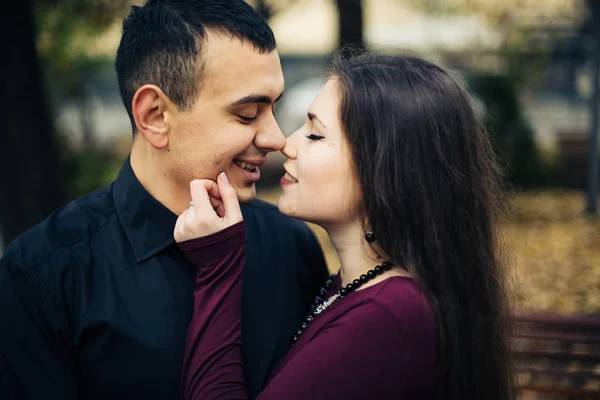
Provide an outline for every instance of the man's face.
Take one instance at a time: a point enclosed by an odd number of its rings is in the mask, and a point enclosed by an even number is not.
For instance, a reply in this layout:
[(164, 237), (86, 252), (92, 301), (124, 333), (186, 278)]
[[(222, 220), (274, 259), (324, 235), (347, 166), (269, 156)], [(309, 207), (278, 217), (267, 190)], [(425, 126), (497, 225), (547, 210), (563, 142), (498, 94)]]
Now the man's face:
[(267, 152), (282, 150), (285, 140), (274, 117), (275, 102), (283, 93), (284, 79), (277, 51), (261, 54), (251, 44), (238, 39), (208, 31), (207, 38), (203, 44), (203, 69), (201, 73), (201, 86), (192, 110), (174, 113), (169, 116), (169, 173), (178, 185), (188, 185), (191, 180), (204, 178), (215, 179), (221, 171), (225, 171), (241, 202), (250, 202), (255, 196), (255, 183), (260, 177), (259, 165), (263, 165)]

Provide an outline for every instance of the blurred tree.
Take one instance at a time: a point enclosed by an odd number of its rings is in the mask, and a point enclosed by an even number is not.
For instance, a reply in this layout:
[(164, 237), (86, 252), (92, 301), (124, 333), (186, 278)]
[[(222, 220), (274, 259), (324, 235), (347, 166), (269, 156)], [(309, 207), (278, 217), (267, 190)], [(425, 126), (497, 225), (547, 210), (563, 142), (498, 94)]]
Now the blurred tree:
[(251, 5), (267, 20), (268, 20), (276, 14), (285, 10), (296, 4), (302, 0), (244, 0)]
[(53, 79), (53, 86), (66, 98), (78, 107), (80, 119), (82, 143), (85, 148), (94, 144), (95, 135), (93, 123), (90, 119), (91, 114), (90, 95), (86, 92), (87, 86), (87, 79), (104, 64), (113, 62), (113, 55), (104, 56), (92, 47), (99, 35), (114, 24), (125, 10), (130, 0), (41, 0), (36, 5), (35, 10), (37, 33), (37, 45), (39, 54), (46, 77)]
[[(457, 56), (469, 56), (474, 63), (464, 62), (472, 72), (469, 78), (469, 86), (485, 103), (488, 128), (494, 136), (496, 148), (504, 164), (508, 179), (517, 186), (528, 187), (552, 183), (555, 165), (542, 157), (532, 129), (527, 122), (519, 104), (519, 86), (524, 83), (529, 88), (552, 84), (547, 77), (549, 58), (557, 56), (557, 37), (566, 33), (574, 33), (585, 14), (585, 0), (495, 0), (409, 0), (415, 5), (434, 15), (455, 15), (475, 17), (489, 27), (498, 35), (499, 41), (497, 49), (473, 49), (473, 54), (461, 54)], [(570, 56), (576, 51), (570, 45)], [(487, 68), (488, 72), (473, 72)], [(574, 91), (574, 82), (569, 82)], [(492, 59), (492, 64), (486, 64)]]
[(267, 20), (268, 20), (272, 17), (273, 13), (273, 4), (269, 3), (264, 0), (256, 0), (253, 5), (256, 10)]
[(600, 101), (600, 2), (597, 0), (587, 0), (590, 9), (588, 26), (590, 27), (593, 42), (592, 51), (590, 55), (593, 70), (592, 75), (592, 95), (590, 101), (590, 112), (591, 116), (590, 129), (589, 152), (589, 164), (588, 162), (589, 173), (587, 202), (587, 213), (590, 215), (595, 215), (597, 211), (597, 198), (599, 173), (598, 168), (598, 138), (600, 126), (600, 117), (599, 113)]
[(39, 59), (36, 52), (33, 19), (33, 10), (31, 0), (24, 0), (16, 2), (0, 14), (0, 31), (5, 39), (3, 47), (4, 56), (0, 64), (2, 92), (0, 127), (0, 145), (3, 155), (0, 159), (0, 227), (3, 239), (7, 243), (30, 226), (38, 222), (65, 200), (64, 192), (57, 179), (57, 168), (58, 154), (53, 138), (54, 134), (50, 117), (46, 107), (46, 98), (41, 79)]
[(540, 25), (559, 22), (571, 21), (580, 17), (581, 7), (585, 4), (580, 0), (546, 0), (542, 2), (538, 0), (498, 0), (494, 1), (484, 0), (412, 0), (414, 4), (427, 8), (430, 12), (446, 14), (451, 13), (465, 15), (474, 15), (482, 17), (492, 25), (501, 29), (506, 37), (516, 32), (510, 32), (517, 27)]
[(346, 45), (361, 49), (364, 48), (364, 37), (363, 33), (364, 29), (363, 14), (362, 0), (336, 0), (336, 4), (338, 9), (339, 21), (339, 46), (343, 46)]
[[(585, 6), (584, 0), (494, 0), (408, 0), (415, 6), (433, 15), (456, 15), (477, 17), (497, 34), (499, 39), (499, 47), (495, 55), (504, 73), (519, 81), (525, 81), (529, 83), (541, 82), (549, 54), (548, 37), (552, 27), (577, 24), (581, 20)], [(480, 59), (481, 53), (477, 52), (476, 59)]]
[(487, 128), (491, 135), (495, 149), (500, 158), (507, 181), (520, 188), (541, 186), (548, 183), (552, 171), (544, 163), (535, 141), (534, 132), (526, 120), (520, 104), (516, 82), (509, 77), (495, 74), (474, 72), (467, 75), (467, 82), (470, 89), (485, 106), (484, 120)]
[[(35, 5), (47, 13), (44, 18), (35, 21), (33, 0), (16, 1), (0, 14), (0, 31), (5, 39), (3, 48), (4, 56), (0, 66), (2, 77), (2, 97), (0, 125), (0, 147), (4, 155), (0, 158), (0, 231), (3, 240), (6, 244), (19, 234), (44, 218), (53, 210), (67, 201), (66, 191), (58, 176), (59, 159), (63, 149), (55, 134), (47, 103), (47, 96), (42, 77), (40, 59), (36, 46), (37, 40), (36, 27), (42, 42), (45, 34), (49, 49), (55, 49), (47, 53), (55, 56), (61, 52), (68, 55), (71, 41), (82, 31), (72, 30), (74, 20), (78, 26), (97, 30), (107, 26), (115, 17), (126, 1), (122, 0), (41, 0)], [(52, 20), (57, 30), (52, 31), (48, 25)], [(68, 15), (69, 21), (63, 18)]]
[[(362, 0), (330, 0), (335, 2), (337, 7), (339, 24), (338, 29), (339, 35), (338, 46), (346, 45), (361, 49), (364, 48), (364, 35), (363, 4)], [(252, 6), (264, 16), (267, 20), (279, 13), (300, 2), (300, 0), (247, 0)]]

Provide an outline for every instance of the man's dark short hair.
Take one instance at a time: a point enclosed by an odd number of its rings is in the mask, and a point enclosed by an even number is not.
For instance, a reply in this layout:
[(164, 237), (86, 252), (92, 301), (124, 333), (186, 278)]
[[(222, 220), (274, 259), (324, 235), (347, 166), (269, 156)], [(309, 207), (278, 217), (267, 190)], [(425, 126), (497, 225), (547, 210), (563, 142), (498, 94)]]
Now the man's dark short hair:
[(276, 42), (272, 31), (263, 17), (243, 0), (149, 0), (142, 6), (133, 6), (130, 13), (123, 23), (122, 37), (117, 52), (115, 65), (121, 96), (130, 119), (134, 133), (136, 129), (131, 107), (133, 98), (137, 90), (145, 84), (153, 84), (161, 88), (180, 110), (189, 110), (193, 105), (199, 89), (203, 62), (201, 57), (202, 43), (206, 36), (206, 28), (252, 43), (259, 52), (268, 53), (276, 49)]

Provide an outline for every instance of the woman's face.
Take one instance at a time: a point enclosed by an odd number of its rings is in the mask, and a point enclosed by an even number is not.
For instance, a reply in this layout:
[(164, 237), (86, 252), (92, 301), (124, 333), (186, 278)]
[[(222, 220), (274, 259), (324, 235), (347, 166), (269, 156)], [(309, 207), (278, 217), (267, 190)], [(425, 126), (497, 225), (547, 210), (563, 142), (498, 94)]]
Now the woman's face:
[(284, 165), (286, 175), (281, 179), (282, 193), (278, 203), (279, 209), (283, 214), (321, 225), (337, 224), (354, 220), (358, 217), (360, 195), (359, 184), (351, 162), (351, 152), (339, 119), (340, 96), (338, 84), (335, 79), (330, 79), (323, 87), (309, 107), (305, 124), (290, 136), (282, 152), (288, 159)]

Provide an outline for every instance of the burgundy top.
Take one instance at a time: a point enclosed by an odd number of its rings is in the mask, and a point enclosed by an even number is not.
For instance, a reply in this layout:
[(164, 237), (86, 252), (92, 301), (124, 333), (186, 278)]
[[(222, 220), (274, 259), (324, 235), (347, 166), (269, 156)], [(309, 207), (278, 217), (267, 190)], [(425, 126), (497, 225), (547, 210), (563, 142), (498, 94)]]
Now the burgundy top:
[[(427, 300), (410, 278), (392, 277), (339, 299), (315, 318), (270, 377), (263, 391), (258, 396), (258, 400), (355, 399), (433, 399), (435, 391), (436, 329), (434, 314)], [(187, 336), (181, 386), (182, 398), (188, 400), (229, 399), (248, 399), (243, 371), (240, 317), (241, 303), (242, 272), (245, 261), (245, 225), (241, 222), (218, 233), (179, 244), (180, 248), (198, 268), (194, 298), (194, 314)], [(341, 283), (338, 277), (326, 298), (339, 289)]]

